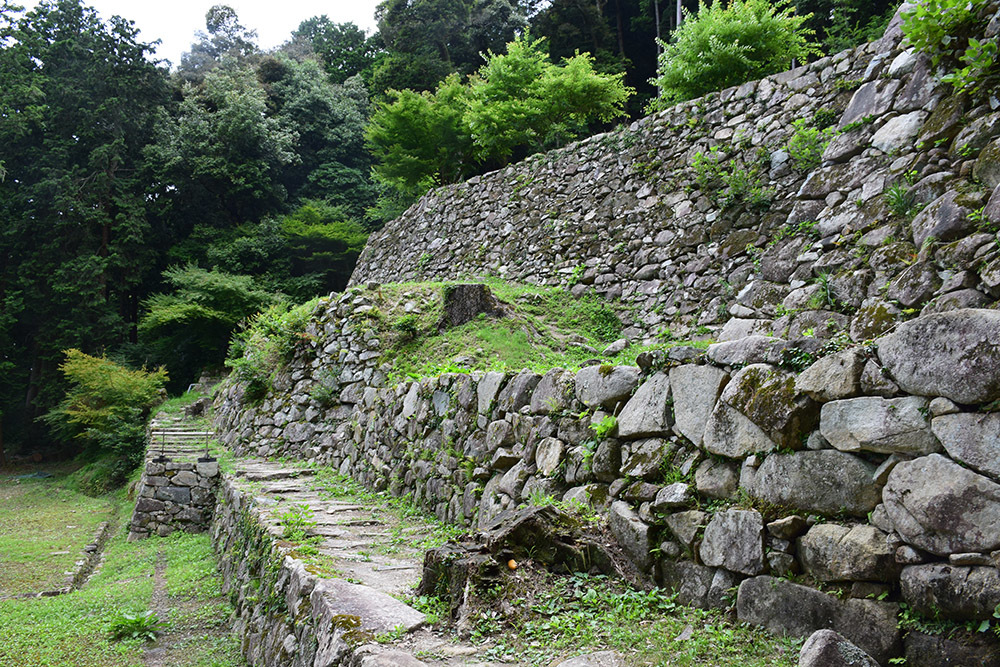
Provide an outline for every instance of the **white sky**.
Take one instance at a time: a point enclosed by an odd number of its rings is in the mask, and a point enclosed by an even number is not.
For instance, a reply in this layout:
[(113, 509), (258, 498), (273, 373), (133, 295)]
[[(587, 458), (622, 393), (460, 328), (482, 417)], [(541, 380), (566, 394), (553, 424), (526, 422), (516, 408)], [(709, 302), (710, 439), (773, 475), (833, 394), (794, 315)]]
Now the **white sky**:
[[(163, 42), (157, 46), (157, 57), (169, 60), (175, 67), (180, 61), (181, 53), (190, 49), (196, 31), (205, 29), (205, 13), (214, 4), (227, 4), (235, 9), (243, 26), (258, 31), (258, 46), (268, 50), (284, 42), (303, 20), (325, 13), (335, 23), (353, 22), (370, 34), (375, 30), (374, 11), (380, 0), (281, 0), (277, 2), (256, 0), (86, 0), (85, 4), (96, 9), (103, 19), (119, 15), (134, 22), (140, 32), (139, 41), (150, 42), (159, 39)], [(38, 0), (20, 0), (18, 4), (30, 9), (38, 4)]]

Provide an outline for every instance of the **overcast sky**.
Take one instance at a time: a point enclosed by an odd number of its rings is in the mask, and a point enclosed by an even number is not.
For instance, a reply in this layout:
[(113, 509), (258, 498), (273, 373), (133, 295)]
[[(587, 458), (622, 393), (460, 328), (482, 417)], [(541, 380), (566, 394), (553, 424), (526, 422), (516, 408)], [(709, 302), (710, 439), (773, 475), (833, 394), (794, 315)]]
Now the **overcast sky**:
[[(104, 19), (116, 14), (133, 21), (140, 32), (140, 41), (151, 42), (158, 39), (162, 42), (157, 48), (158, 57), (168, 59), (175, 67), (180, 61), (181, 53), (188, 50), (194, 39), (194, 32), (205, 29), (205, 13), (214, 4), (227, 4), (235, 9), (243, 26), (258, 31), (258, 45), (265, 50), (283, 43), (302, 20), (325, 13), (334, 23), (353, 22), (370, 33), (375, 30), (374, 9), (380, 0), (281, 0), (277, 2), (256, 0), (87, 0), (85, 4), (94, 7)], [(19, 0), (29, 10), (38, 4), (38, 0)]]

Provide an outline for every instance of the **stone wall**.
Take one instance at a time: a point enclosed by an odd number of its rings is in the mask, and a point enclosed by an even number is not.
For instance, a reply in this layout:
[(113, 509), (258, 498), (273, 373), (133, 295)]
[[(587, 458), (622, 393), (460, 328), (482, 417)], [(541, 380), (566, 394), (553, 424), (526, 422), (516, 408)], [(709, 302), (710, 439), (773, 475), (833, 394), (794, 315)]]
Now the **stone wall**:
[(146, 462), (138, 490), (138, 498), (130, 524), (129, 539), (134, 540), (153, 535), (166, 536), (178, 529), (188, 532), (203, 532), (209, 529), (215, 504), (214, 492), (219, 478), (219, 465), (216, 461), (206, 462), (168, 461), (161, 463), (151, 460)]
[[(577, 294), (592, 291), (624, 300), (628, 338), (639, 338), (669, 328), (681, 337), (706, 326), (718, 340), (736, 339), (750, 332), (795, 338), (806, 330), (826, 338), (844, 329), (857, 341), (876, 337), (912, 314), (993, 305), (1000, 296), (1000, 254), (996, 230), (1000, 217), (1000, 114), (988, 104), (976, 106), (934, 77), (928, 59), (901, 48), (896, 22), (882, 40), (790, 71), (686, 102), (622, 128), (526, 160), (505, 169), (434, 190), (371, 238), (352, 277), (353, 284), (493, 275), (530, 283), (567, 286)], [(808, 127), (832, 122), (835, 132), (818, 165), (808, 165), (789, 156), (796, 121)], [(719, 178), (699, 178), (698, 152), (722, 164), (727, 175), (745, 177), (742, 198), (740, 182), (727, 189)], [(983, 23), (985, 35), (999, 32), (997, 18)]]
[[(356, 287), (335, 301), (320, 303), (313, 338), (277, 380), (278, 389), (257, 407), (243, 403), (239, 384), (226, 385), (216, 401), (217, 428), (228, 445), (240, 454), (294, 457), (332, 466), (371, 487), (410, 497), (443, 519), (479, 529), (503, 509), (548, 498), (586, 504), (605, 516), (622, 546), (648, 579), (678, 591), (682, 602), (705, 606), (730, 605), (729, 590), (739, 585), (737, 609), (741, 619), (800, 634), (831, 626), (882, 660), (902, 652), (896, 621), (899, 600), (922, 614), (960, 620), (989, 619), (1000, 600), (1000, 578), (994, 561), (1000, 553), (1000, 470), (994, 462), (1000, 431), (998, 413), (978, 411), (1000, 398), (1000, 310), (966, 309), (916, 318), (866, 346), (849, 346), (821, 357), (800, 374), (788, 369), (787, 360), (808, 351), (809, 338), (795, 343), (765, 336), (640, 356), (640, 367), (593, 365), (578, 371), (450, 374), (389, 386), (363, 353), (339, 354), (339, 397), (332, 406), (316, 404), (310, 392), (333, 368), (331, 346), (341, 344), (354, 319), (365, 316), (373, 293)], [(843, 600), (800, 584), (842, 591)]]
[[(938, 664), (920, 657), (950, 654), (952, 664), (984, 664), (997, 647), (960, 645), (911, 630), (902, 638), (896, 622), (900, 601), (918, 614), (958, 621), (989, 620), (1000, 599), (1000, 472), (998, 456), (1000, 383), (1000, 170), (1000, 111), (949, 95), (924, 58), (900, 49), (897, 24), (881, 42), (675, 107), (622, 129), (432, 193), (371, 239), (359, 263), (351, 290), (320, 302), (300, 349), (261, 403), (251, 404), (238, 383), (225, 384), (216, 401), (216, 428), (238, 454), (293, 457), (333, 466), (371, 487), (410, 497), (444, 519), (478, 529), (505, 507), (551, 499), (588, 504), (606, 517), (620, 543), (647, 578), (677, 591), (682, 602), (706, 606), (735, 605), (740, 619), (797, 635), (832, 626), (881, 661), (905, 653), (913, 664)], [(704, 352), (688, 346), (639, 356), (637, 368), (594, 364), (577, 371), (451, 374), (390, 385), (379, 362), (381, 343), (367, 324), (382, 280), (453, 278), (483, 273), (618, 297), (635, 308), (625, 337), (635, 339), (670, 328), (678, 336), (704, 326), (718, 342)], [(800, 168), (786, 150), (794, 120), (817, 121), (833, 114), (838, 131), (816, 167)], [(761, 175), (740, 198), (693, 168), (698, 152), (722, 159), (727, 174)], [(1000, 31), (997, 18), (983, 24), (987, 35)]]

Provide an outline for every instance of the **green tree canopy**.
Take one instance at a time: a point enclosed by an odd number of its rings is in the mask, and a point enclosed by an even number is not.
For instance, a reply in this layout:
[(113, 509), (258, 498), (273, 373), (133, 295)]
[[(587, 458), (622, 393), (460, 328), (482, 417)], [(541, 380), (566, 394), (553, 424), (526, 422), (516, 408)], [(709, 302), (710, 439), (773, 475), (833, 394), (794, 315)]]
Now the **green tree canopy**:
[(386, 52), (374, 67), (371, 83), (373, 93), (380, 94), (391, 89), (433, 90), (439, 82), (451, 73), (469, 74), (482, 64), (481, 55), (489, 51), (500, 52), (515, 35), (526, 27), (527, 4), (512, 0), (384, 0), (377, 7), (375, 16)]
[(659, 58), (658, 77), (654, 80), (662, 95), (652, 104), (654, 109), (769, 75), (790, 68), (794, 61), (804, 62), (811, 56), (821, 52), (810, 40), (814, 32), (804, 25), (809, 16), (798, 16), (787, 0), (732, 0), (726, 5), (718, 1), (706, 6), (702, 1), (696, 14), (688, 17), (674, 35), (674, 42), (661, 44), (663, 50)]
[(623, 115), (625, 102), (633, 91), (623, 84), (621, 75), (602, 75), (594, 71), (592, 58), (581, 53), (557, 65), (548, 60), (544, 40), (523, 36), (508, 44), (504, 54), (489, 53), (485, 64), (464, 85), (456, 74), (445, 79), (434, 92), (391, 91), (389, 101), (378, 105), (365, 134), (368, 146), (379, 161), (373, 170), (377, 178), (411, 201), (435, 184), (454, 182), (486, 168), (498, 166), (540, 150), (558, 146), (585, 134), (596, 125)]
[(340, 83), (371, 68), (378, 52), (378, 40), (368, 37), (363, 30), (353, 23), (334, 23), (325, 15), (304, 20), (292, 34), (292, 40), (300, 39), (308, 42), (314, 53), (318, 55), (331, 82)]
[(152, 48), (137, 41), (135, 27), (117, 16), (103, 23), (94, 11), (75, 0), (47, 0), (23, 16), (4, 4), (0, 27), (0, 138), (6, 177), (0, 181), (0, 302), (0, 328), (0, 358), (11, 370), (0, 375), (0, 398), (18, 403), (19, 409), (0, 407), (6, 425), (25, 433), (35, 417), (57, 401), (63, 384), (55, 370), (66, 348), (92, 351), (127, 340), (136, 318), (140, 291), (156, 251), (148, 244), (150, 229), (142, 165), (143, 149), (152, 139), (155, 114), (167, 97), (166, 74), (148, 59)]
[(193, 44), (190, 51), (183, 54), (178, 69), (178, 74), (187, 81), (198, 82), (209, 72), (217, 68), (225, 61), (232, 63), (245, 64), (260, 52), (256, 44), (257, 32), (242, 26), (235, 10), (227, 5), (219, 4), (211, 7), (205, 14), (206, 32), (199, 31), (196, 35), (199, 40)]
[(608, 122), (624, 114), (625, 102), (634, 91), (623, 85), (623, 75), (601, 75), (594, 71), (592, 56), (579, 53), (557, 65), (549, 61), (544, 40), (523, 36), (508, 44), (506, 54), (489, 53), (486, 63), (470, 81), (470, 103), (463, 118), (470, 131), (477, 155), (482, 160), (502, 163), (542, 150), (562, 145), (586, 133), (593, 123)]
[(252, 277), (227, 274), (220, 271), (209, 271), (193, 266), (170, 268), (164, 272), (164, 279), (172, 288), (171, 292), (155, 294), (144, 302), (145, 313), (139, 324), (139, 331), (143, 339), (154, 351), (155, 359), (167, 367), (176, 382), (185, 384), (206, 366), (222, 367), (229, 337), (239, 322), (278, 300), (277, 296), (260, 288)]
[(141, 463), (145, 449), (145, 423), (151, 409), (164, 398), (163, 386), (167, 379), (166, 371), (162, 368), (151, 371), (130, 369), (101, 356), (92, 356), (75, 349), (65, 351), (65, 360), (58, 366), (68, 385), (64, 398), (57, 406), (44, 415), (43, 420), (63, 439), (74, 439), (83, 443), (85, 453), (111, 460), (110, 466), (105, 469), (101, 491), (124, 483), (129, 473)]
[(175, 116), (161, 114), (157, 142), (147, 150), (148, 165), (156, 179), (151, 195), (163, 214), (170, 214), (182, 224), (192, 225), (195, 221), (217, 226), (234, 226), (278, 209), (286, 200), (287, 192), (281, 183), (283, 169), (299, 160), (295, 150), (298, 134), (284, 119), (270, 115), (268, 94), (252, 68), (219, 68), (206, 75), (201, 85), (184, 84), (183, 95)]

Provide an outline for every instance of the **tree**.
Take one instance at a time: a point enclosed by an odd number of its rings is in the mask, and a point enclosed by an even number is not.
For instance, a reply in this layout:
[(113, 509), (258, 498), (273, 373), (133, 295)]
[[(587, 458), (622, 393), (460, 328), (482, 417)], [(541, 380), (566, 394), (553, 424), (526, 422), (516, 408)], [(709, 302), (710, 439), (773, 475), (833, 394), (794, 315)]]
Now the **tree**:
[(183, 53), (177, 73), (186, 81), (199, 82), (209, 72), (217, 68), (225, 60), (238, 65), (244, 65), (259, 52), (256, 44), (257, 32), (247, 28), (240, 24), (236, 11), (230, 5), (213, 5), (206, 13), (206, 32), (199, 31), (195, 34), (200, 40), (192, 44), (191, 51)]
[(374, 67), (371, 84), (373, 92), (377, 95), (391, 89), (433, 90), (437, 83), (452, 73), (469, 74), (481, 64), (481, 54), (490, 50), (498, 52), (525, 27), (529, 4), (506, 0), (383, 0), (376, 9), (379, 34), (386, 51)]
[(508, 43), (505, 54), (489, 53), (486, 64), (464, 85), (456, 74), (443, 81), (434, 92), (390, 91), (390, 101), (378, 105), (366, 132), (367, 144), (379, 162), (374, 168), (377, 179), (402, 195), (402, 200), (412, 201), (434, 184), (454, 182), (474, 173), (484, 166), (494, 166), (580, 137), (596, 123), (607, 122), (623, 114), (624, 104), (633, 91), (622, 84), (622, 75), (602, 75), (594, 72), (592, 58), (581, 53), (556, 66), (547, 59), (544, 41), (525, 36)]
[(311, 60), (299, 62), (280, 56), (262, 61), (257, 77), (264, 80), (269, 99), (272, 117), (284, 127), (295, 128), (297, 136), (294, 148), (297, 159), (279, 171), (279, 180), (287, 188), (289, 200), (294, 201), (302, 197), (325, 198), (346, 207), (350, 215), (360, 220), (373, 201), (373, 189), (368, 177), (371, 165), (370, 157), (364, 149), (364, 129), (369, 113), (368, 93), (360, 77), (355, 76), (340, 84), (331, 82), (319, 64)]
[(164, 273), (164, 279), (172, 288), (171, 292), (155, 294), (144, 302), (145, 313), (140, 321), (139, 330), (144, 340), (154, 351), (154, 359), (168, 368), (176, 388), (181, 388), (194, 379), (200, 371), (207, 367), (221, 367), (225, 357), (227, 343), (233, 331), (242, 320), (277, 301), (277, 296), (260, 288), (251, 277), (204, 270), (195, 266), (169, 268)]
[(152, 371), (128, 369), (101, 356), (92, 356), (75, 349), (65, 351), (65, 360), (58, 366), (69, 386), (62, 401), (42, 418), (65, 440), (75, 439), (84, 442), (85, 451), (114, 459), (107, 484), (111, 487), (120, 485), (126, 481), (128, 474), (141, 463), (145, 450), (145, 426), (150, 410), (163, 399), (163, 386), (168, 377), (163, 367)]
[(248, 68), (225, 68), (209, 72), (200, 86), (185, 84), (175, 118), (161, 114), (157, 142), (146, 151), (155, 184), (149, 196), (166, 216), (188, 227), (179, 231), (184, 237), (195, 221), (215, 227), (236, 226), (279, 209), (288, 196), (281, 182), (283, 169), (299, 160), (295, 152), (297, 133), (285, 120), (270, 114), (268, 95), (254, 71)]
[(334, 23), (325, 15), (304, 20), (292, 34), (293, 41), (299, 39), (309, 43), (314, 53), (318, 55), (328, 76), (333, 83), (343, 83), (350, 78), (367, 70), (374, 64), (378, 49), (376, 41), (367, 37), (364, 31), (353, 23)]
[(440, 84), (434, 93), (424, 92), (418, 93), (411, 90), (391, 91), (389, 101), (378, 105), (365, 132), (367, 145), (378, 161), (373, 170), (377, 179), (412, 201), (436, 183), (456, 181), (472, 172), (473, 148), (471, 136), (463, 120), (468, 101), (468, 88), (453, 74)]
[(667, 104), (694, 98), (710, 92), (756, 79), (787, 69), (796, 61), (802, 62), (821, 52), (809, 39), (814, 33), (804, 25), (809, 16), (797, 16), (787, 0), (778, 0), (773, 4), (765, 0), (731, 0), (727, 7), (718, 2), (708, 6), (701, 2), (697, 14), (689, 17), (674, 34), (674, 41), (663, 45), (656, 82), (662, 95), (650, 106), (663, 109)]
[(887, 0), (793, 0), (798, 15), (809, 16), (805, 26), (815, 31), (817, 41), (826, 53), (835, 53), (881, 37), (886, 25), (900, 3)]
[(0, 325), (0, 358), (14, 369), (0, 376), (0, 398), (10, 401), (0, 409), (8, 426), (25, 435), (37, 415), (52, 406), (62, 390), (56, 369), (63, 350), (75, 347), (92, 351), (122, 342), (134, 336), (140, 290), (155, 250), (146, 244), (150, 232), (141, 166), (144, 146), (151, 140), (154, 116), (167, 97), (165, 74), (148, 58), (153, 48), (136, 40), (136, 29), (118, 16), (105, 23), (77, 0), (48, 0), (21, 17), (4, 5), (0, 46), (0, 114), (0, 138), (7, 173), (0, 186), (0, 308), (7, 318)]
[(512, 158), (520, 158), (538, 151), (562, 145), (586, 133), (592, 123), (610, 121), (624, 114), (624, 104), (634, 91), (624, 86), (622, 74), (602, 75), (594, 72), (592, 56), (578, 53), (557, 66), (548, 60), (544, 40), (523, 36), (508, 44), (506, 54), (489, 54), (486, 63), (470, 81), (470, 102), (463, 118), (470, 131), (479, 159), (504, 164)]

